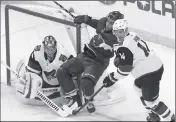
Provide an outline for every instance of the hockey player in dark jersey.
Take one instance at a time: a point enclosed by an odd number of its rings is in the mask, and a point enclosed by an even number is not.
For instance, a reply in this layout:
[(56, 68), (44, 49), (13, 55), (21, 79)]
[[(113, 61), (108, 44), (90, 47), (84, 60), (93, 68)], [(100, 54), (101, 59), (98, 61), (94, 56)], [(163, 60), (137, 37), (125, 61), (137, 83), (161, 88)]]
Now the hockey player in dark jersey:
[(18, 64), (17, 67), (17, 71), (21, 77), (28, 81), (25, 83), (20, 82), (20, 79), (16, 84), (17, 94), (19, 97), (21, 102), (28, 104), (39, 105), (43, 105), (43, 101), (42, 103), (37, 96), (36, 92), (39, 87), (44, 93), (47, 96), (52, 100), (54, 101), (60, 99), (59, 97), (61, 96), (60, 93), (61, 90), (59, 82), (57, 81), (56, 74), (57, 69), (64, 63), (73, 56), (61, 45), (59, 44), (53, 36), (49, 35), (48, 35), (43, 40), (41, 45), (37, 45), (32, 52), (27, 61), (25, 65), (25, 60), (21, 60)]
[[(117, 39), (112, 33), (112, 26), (115, 20), (125, 18), (123, 17), (125, 16), (118, 11), (113, 11), (106, 16), (108, 17), (104, 17), (98, 20), (97, 19), (93, 19), (89, 16), (87, 15), (81, 15), (77, 16), (74, 20), (74, 23), (80, 24), (84, 23), (96, 29), (96, 35), (92, 37), (92, 38), (89, 43), (84, 45), (84, 50), (82, 53), (78, 54), (78, 56), (69, 60), (65, 63), (58, 69), (57, 74), (57, 78), (66, 95), (66, 98), (71, 100), (69, 101), (71, 101), (69, 105), (64, 105), (67, 106), (63, 108), (69, 108), (71, 112), (72, 111), (76, 109), (80, 106), (82, 105), (80, 98), (80, 97), (77, 92), (78, 90), (75, 86), (73, 82), (72, 77), (76, 76), (81, 75), (80, 83), (80, 87), (83, 93), (83, 96), (86, 102), (94, 92), (94, 88), (98, 80), (107, 67), (108, 67), (110, 59), (114, 56), (114, 52), (113, 48), (114, 44), (118, 44)], [(95, 107), (91, 101), (87, 106), (87, 110), (91, 113), (95, 111)]]
[(106, 76), (103, 82), (106, 86), (106, 87), (110, 87), (111, 86), (120, 79), (124, 78), (126, 76), (130, 73), (135, 79), (134, 84), (134, 88), (137, 93), (139, 96), (143, 104), (148, 111), (149, 116), (147, 118), (148, 121), (160, 121), (160, 117), (161, 118), (165, 121), (175, 121), (175, 117), (173, 112), (166, 106), (164, 102), (159, 100), (159, 88), (160, 80), (161, 80), (164, 69), (163, 63), (153, 50), (150, 50), (145, 41), (135, 33), (133, 32), (129, 32), (128, 29), (128, 25), (126, 20), (124, 19), (118, 19), (120, 20), (116, 20), (113, 26), (113, 34), (117, 36), (119, 44), (115, 47), (116, 56), (114, 62), (114, 64), (117, 68), (116, 72), (113, 72)]

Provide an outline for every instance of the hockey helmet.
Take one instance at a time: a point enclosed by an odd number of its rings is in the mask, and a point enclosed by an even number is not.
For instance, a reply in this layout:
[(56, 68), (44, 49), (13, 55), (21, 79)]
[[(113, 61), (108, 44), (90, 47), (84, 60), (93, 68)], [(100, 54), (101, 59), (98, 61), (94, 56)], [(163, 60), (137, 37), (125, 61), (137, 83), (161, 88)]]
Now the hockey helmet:
[(56, 52), (57, 48), (57, 42), (55, 38), (53, 36), (49, 35), (45, 37), (42, 43), (43, 43), (44, 49), (44, 50), (47, 54), (49, 56), (54, 56), (52, 55)]
[(114, 20), (114, 21), (118, 19), (124, 19), (124, 15), (118, 11), (113, 11), (111, 12), (106, 16), (108, 20), (109, 19)]
[(119, 19), (115, 21), (113, 25), (113, 31), (121, 29), (125, 29), (124, 30), (128, 28), (128, 25), (127, 20), (123, 19)]

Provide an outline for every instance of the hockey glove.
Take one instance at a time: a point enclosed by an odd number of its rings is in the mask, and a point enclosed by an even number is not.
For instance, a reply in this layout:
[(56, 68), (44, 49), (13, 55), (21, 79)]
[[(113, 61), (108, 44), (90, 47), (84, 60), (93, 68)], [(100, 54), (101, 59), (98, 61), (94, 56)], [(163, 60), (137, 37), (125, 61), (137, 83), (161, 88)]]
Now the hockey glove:
[(114, 72), (111, 73), (107, 76), (104, 78), (103, 83), (105, 86), (105, 87), (109, 87), (113, 85), (114, 83), (118, 81), (118, 79), (115, 79), (114, 76)]
[(91, 20), (91, 17), (87, 15), (79, 15), (74, 18), (74, 23), (79, 24), (86, 23)]

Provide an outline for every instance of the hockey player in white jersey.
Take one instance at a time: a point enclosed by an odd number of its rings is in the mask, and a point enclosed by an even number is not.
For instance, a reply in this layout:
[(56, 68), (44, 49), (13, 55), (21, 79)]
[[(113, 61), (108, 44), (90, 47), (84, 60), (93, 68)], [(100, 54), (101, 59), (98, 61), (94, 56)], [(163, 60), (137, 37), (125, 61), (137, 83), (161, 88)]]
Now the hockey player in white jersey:
[(41, 45), (37, 45), (32, 52), (28, 60), (28, 61), (27, 65), (23, 60), (18, 63), (16, 72), (17, 71), (21, 77), (22, 77), (28, 82), (24, 83), (22, 81), (18, 80), (16, 86), (17, 95), (19, 96), (20, 100), (26, 104), (41, 105), (45, 104), (44, 103), (40, 101), (36, 94), (38, 89), (41, 89), (46, 96), (48, 96), (48, 98), (52, 100), (56, 100), (59, 97), (61, 100), (61, 90), (60, 85), (56, 77), (56, 72), (59, 67), (65, 62), (72, 57), (73, 57), (70, 53), (65, 50), (64, 47), (59, 44), (53, 36), (50, 35), (45, 37)]
[(120, 20), (116, 20), (113, 26), (113, 34), (117, 37), (119, 44), (115, 46), (116, 50), (116, 56), (114, 60), (114, 64), (117, 68), (117, 71), (111, 73), (107, 76), (105, 78), (103, 82), (106, 86), (106, 87), (110, 87), (111, 86), (120, 79), (124, 78), (126, 76), (131, 72), (132, 75), (135, 79), (134, 83), (134, 87), (142, 102), (145, 107), (148, 111), (149, 116), (147, 117), (147, 121), (160, 121), (161, 118), (166, 121), (175, 121), (175, 117), (173, 112), (161, 101), (159, 99), (159, 88), (160, 80), (161, 80), (164, 69), (163, 64), (159, 57), (157, 56), (153, 50), (150, 50), (146, 43), (136, 33), (128, 31), (128, 24), (126, 20), (124, 19), (118, 19)]

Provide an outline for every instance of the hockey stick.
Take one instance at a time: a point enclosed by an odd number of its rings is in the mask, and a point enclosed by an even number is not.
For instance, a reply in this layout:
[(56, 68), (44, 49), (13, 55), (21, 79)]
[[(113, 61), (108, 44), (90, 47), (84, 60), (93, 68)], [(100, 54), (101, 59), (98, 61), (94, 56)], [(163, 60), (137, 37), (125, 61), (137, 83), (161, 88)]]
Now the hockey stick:
[[(44, 94), (39, 90), (37, 90), (37, 96), (48, 106), (54, 111), (62, 117), (67, 117), (68, 116), (68, 112), (67, 114), (66, 112), (62, 110), (63, 109), (59, 107), (53, 102), (51, 101), (53, 100), (51, 100)], [(10, 71), (16, 75), (18, 79), (19, 79), (25, 83), (28, 82), (26, 80), (21, 77), (10, 67), (2, 61), (1, 60), (1, 64), (2, 64)]]
[(54, 1), (53, 0), (54, 3), (67, 13), (74, 18), (76, 17), (69, 11), (60, 4), (58, 2)]
[(73, 113), (71, 114), (75, 115), (87, 105), (99, 92), (104, 88), (105, 84), (103, 84), (95, 93), (91, 95), (90, 99), (87, 100), (89, 101), (87, 101), (77, 110), (73, 111)]

